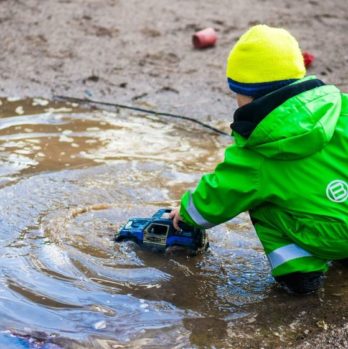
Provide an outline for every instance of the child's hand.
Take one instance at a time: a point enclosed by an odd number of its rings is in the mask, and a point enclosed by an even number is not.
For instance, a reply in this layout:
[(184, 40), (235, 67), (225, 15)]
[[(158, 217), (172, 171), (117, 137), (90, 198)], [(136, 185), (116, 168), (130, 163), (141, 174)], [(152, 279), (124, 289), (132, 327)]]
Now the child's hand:
[(169, 218), (173, 220), (173, 225), (176, 230), (181, 230), (181, 229), (178, 224), (179, 224), (179, 221), (182, 221), (182, 218), (179, 213), (180, 209), (181, 208), (175, 208), (177, 209), (173, 209), (169, 214)]

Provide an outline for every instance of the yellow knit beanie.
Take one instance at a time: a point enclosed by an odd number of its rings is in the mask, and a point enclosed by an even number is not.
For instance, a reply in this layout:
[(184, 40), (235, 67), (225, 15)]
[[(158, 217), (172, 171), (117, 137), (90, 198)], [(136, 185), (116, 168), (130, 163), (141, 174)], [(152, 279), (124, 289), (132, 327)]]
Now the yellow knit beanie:
[(247, 32), (242, 35), (233, 48), (230, 53), (227, 62), (227, 68), (226, 73), (230, 87), (233, 91), (252, 96), (257, 95), (260, 91), (256, 88), (270, 85), (282, 85), (282, 82), (290, 81), (303, 78), (306, 72), (303, 57), (297, 41), (289, 32), (281, 28), (273, 28), (266, 25), (257, 25), (250, 28)]

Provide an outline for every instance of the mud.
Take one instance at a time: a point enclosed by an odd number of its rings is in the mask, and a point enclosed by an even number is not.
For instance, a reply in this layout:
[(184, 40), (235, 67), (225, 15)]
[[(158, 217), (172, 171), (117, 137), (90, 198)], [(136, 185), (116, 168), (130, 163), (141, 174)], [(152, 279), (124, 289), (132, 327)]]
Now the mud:
[(348, 284), (343, 277), (347, 271), (338, 266), (333, 266), (320, 293), (306, 297), (289, 297), (274, 284), (266, 258), (246, 214), (242, 214), (228, 223), (209, 230), (211, 248), (207, 253), (194, 257), (182, 253), (162, 254), (144, 250), (130, 242), (115, 245), (113, 238), (115, 231), (129, 217), (150, 215), (159, 208), (174, 206), (179, 193), (193, 186), (203, 172), (211, 171), (223, 155), (226, 139), (187, 122), (168, 124), (158, 117), (82, 109), (76, 105), (48, 102), (43, 99), (25, 100), (1, 99), (2, 111), (0, 121), (1, 180), (0, 195), (1, 245), (0, 298), (1, 338), (9, 340), (9, 334), (18, 336), (17, 347), (28, 337), (33, 342), (67, 348), (154, 348), (262, 348), (305, 347), (319, 336), (335, 342), (327, 333), (334, 333), (346, 323)]
[[(56, 94), (92, 98), (179, 113), (194, 117), (227, 131), (235, 106), (225, 82), (225, 61), (231, 46), (249, 26), (260, 22), (288, 28), (299, 40), (302, 48), (314, 54), (317, 58), (308, 72), (347, 91), (347, 43), (348, 15), (345, 1), (339, 0), (333, 2), (256, 0), (219, 2), (139, 0), (72, 1), (0, 0), (0, 38), (2, 45), (0, 56), (0, 96), (21, 97), (19, 101), (2, 99), (0, 131), (1, 284), (0, 303), (1, 330), (68, 348), (146, 348), (204, 348), (311, 348), (347, 348), (347, 295), (346, 270), (336, 265), (331, 268), (324, 288), (319, 294), (303, 298), (289, 297), (278, 290), (269, 274), (269, 267), (247, 217), (243, 214), (228, 224), (211, 230), (211, 252), (196, 258), (159, 256), (147, 253), (130, 244), (115, 246), (112, 240), (113, 233), (126, 217), (152, 214), (159, 207), (175, 205), (182, 191), (194, 185), (202, 172), (210, 171), (221, 158), (227, 140), (190, 124), (122, 111), (117, 112), (85, 110), (76, 105), (46, 102)], [(195, 31), (209, 26), (215, 27), (219, 37), (216, 47), (200, 51), (192, 49), (191, 36)], [(23, 97), (40, 97), (34, 101)]]

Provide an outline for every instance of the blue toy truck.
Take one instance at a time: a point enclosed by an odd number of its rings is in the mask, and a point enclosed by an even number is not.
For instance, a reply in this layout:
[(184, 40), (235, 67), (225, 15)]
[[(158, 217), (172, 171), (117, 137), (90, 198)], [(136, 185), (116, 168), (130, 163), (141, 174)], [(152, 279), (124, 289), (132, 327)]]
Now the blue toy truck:
[(176, 230), (171, 219), (162, 217), (165, 214), (172, 211), (169, 209), (160, 209), (150, 218), (130, 218), (127, 223), (121, 227), (115, 235), (115, 241), (119, 242), (125, 240), (132, 240), (141, 245), (154, 249), (164, 251), (169, 247), (174, 247), (178, 246), (186, 248), (194, 254), (203, 251), (207, 249), (209, 245), (207, 235), (205, 230), (182, 223), (179, 224), (181, 230)]

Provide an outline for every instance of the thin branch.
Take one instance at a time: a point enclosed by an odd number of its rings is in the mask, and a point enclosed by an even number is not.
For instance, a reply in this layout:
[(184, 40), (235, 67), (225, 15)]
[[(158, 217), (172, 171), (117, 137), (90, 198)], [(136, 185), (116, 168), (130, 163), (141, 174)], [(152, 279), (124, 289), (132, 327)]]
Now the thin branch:
[(152, 114), (158, 116), (162, 116), (180, 119), (190, 121), (221, 135), (230, 136), (229, 134), (194, 118), (186, 116), (175, 114), (164, 112), (159, 112), (149, 109), (141, 108), (128, 105), (121, 104), (108, 102), (98, 101), (86, 98), (79, 98), (59, 95), (55, 95), (53, 99), (64, 101), (81, 104), (90, 104), (110, 106), (115, 108), (126, 109), (132, 110), (149, 114)]

